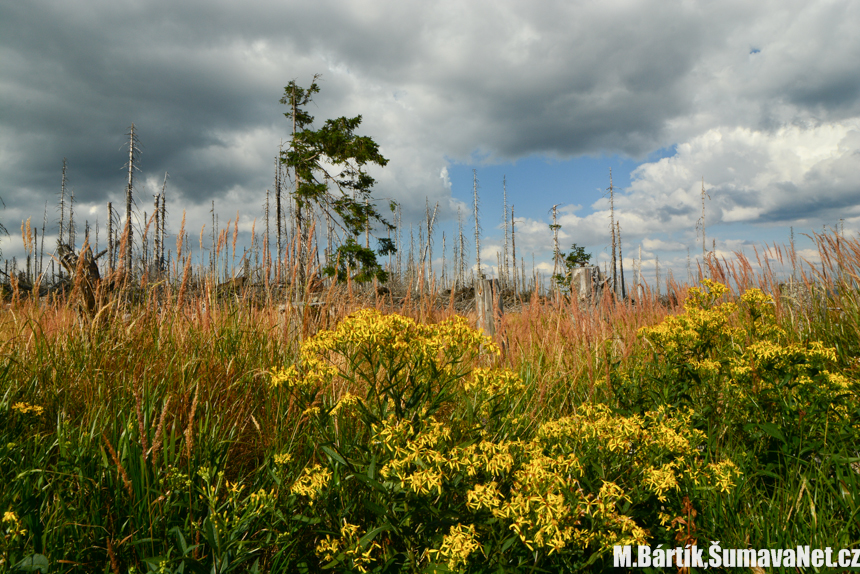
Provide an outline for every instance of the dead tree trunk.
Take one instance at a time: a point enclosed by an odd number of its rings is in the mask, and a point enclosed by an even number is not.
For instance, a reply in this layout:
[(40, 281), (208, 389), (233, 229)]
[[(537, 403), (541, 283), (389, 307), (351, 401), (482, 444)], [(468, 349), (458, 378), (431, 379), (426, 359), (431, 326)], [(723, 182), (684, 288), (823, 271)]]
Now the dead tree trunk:
[(621, 287), (621, 293), (622, 299), (626, 299), (626, 289), (624, 280), (623, 261), (622, 248), (620, 226), (620, 222), (616, 222), (617, 235), (618, 247), (618, 253), (620, 273)]
[[(130, 129), (129, 136), (129, 149), (128, 178), (126, 192), (126, 219), (124, 232), (127, 238), (127, 242), (123, 266), (126, 274), (130, 274), (132, 265), (133, 239), (133, 234), (131, 222), (133, 199), (133, 182), (135, 151), (138, 151), (136, 145), (135, 127), (132, 122)], [(74, 244), (70, 237), (70, 245), (74, 250)]]
[(480, 249), (480, 235), (479, 210), (478, 181), (475, 168), (473, 170), (473, 182), (474, 204), (475, 231), (476, 253), (476, 260), (477, 276), (480, 280), (483, 276), (481, 268)]
[(491, 337), (495, 335), (504, 311), (498, 279), (479, 279), (476, 281), (475, 304), (478, 317), (478, 328), (483, 329), (484, 333)]

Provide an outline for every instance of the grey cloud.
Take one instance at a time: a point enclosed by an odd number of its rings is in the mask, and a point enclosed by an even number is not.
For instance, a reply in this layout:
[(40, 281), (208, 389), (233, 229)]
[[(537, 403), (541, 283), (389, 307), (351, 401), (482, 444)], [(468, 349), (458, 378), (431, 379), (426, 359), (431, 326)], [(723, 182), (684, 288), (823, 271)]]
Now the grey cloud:
[[(133, 3), (102, 0), (67, 2), (37, 0), (0, 6), (0, 196), (12, 207), (37, 214), (58, 189), (62, 157), (69, 159), (69, 177), (80, 201), (98, 204), (118, 197), (124, 183), (125, 131), (135, 121), (143, 144), (141, 181), (171, 172), (169, 192), (196, 206), (239, 193), (259, 203), (271, 181), (277, 141), (289, 133), (278, 98), (289, 79), (306, 86), (314, 72), (323, 72), (322, 91), (310, 111), (318, 118), (364, 114), (362, 130), (386, 147), (392, 162), (379, 178), (379, 196), (403, 200), (406, 221), (420, 217), (428, 195), (450, 219), (455, 213), (438, 172), (450, 160), (503, 161), (540, 153), (562, 159), (580, 154), (619, 153), (638, 157), (719, 126), (767, 126), (774, 131), (798, 118), (826, 121), (858, 114), (858, 4), (850, 2), (725, 2), (715, 6), (680, 2), (591, 3), (551, 2), (314, 2), (150, 1)], [(831, 210), (852, 201), (849, 183), (833, 187), (827, 179), (853, 167), (834, 164), (830, 172), (812, 175), (796, 194), (816, 189), (832, 198)], [(696, 218), (694, 203), (666, 206), (656, 199), (639, 205), (643, 216), (663, 222)], [(753, 207), (764, 199), (723, 187), (714, 208)], [(754, 172), (755, 158), (737, 156), (712, 167), (716, 172), (730, 164), (742, 172)], [(227, 160), (228, 155), (260, 155), (259, 159)], [(768, 217), (779, 217), (781, 207), (772, 208)]]

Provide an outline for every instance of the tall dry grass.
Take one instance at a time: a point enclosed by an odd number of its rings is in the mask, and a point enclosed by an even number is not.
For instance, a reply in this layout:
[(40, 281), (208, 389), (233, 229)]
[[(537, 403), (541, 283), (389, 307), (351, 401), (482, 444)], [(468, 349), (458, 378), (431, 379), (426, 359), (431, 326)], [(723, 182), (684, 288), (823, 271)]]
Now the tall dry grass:
[[(364, 307), (405, 315), (422, 323), (437, 323), (457, 314), (452, 294), (439, 293), (432, 275), (420, 290), (381, 294), (354, 284), (319, 286), (310, 272), (302, 288), (313, 296), (297, 304), (299, 269), (286, 260), (279, 265), (281, 280), (226, 289), (216, 276), (192, 269), (189, 258), (175, 264), (166, 277), (136, 283), (126, 297), (109, 296), (93, 316), (82, 315), (73, 301), (18, 298), (0, 314), (0, 413), (9, 434), (0, 449), (0, 480), (13, 485), (0, 500), (30, 521), (27, 552), (45, 555), (53, 544), (74, 571), (124, 567), (160, 552), (179, 552), (174, 527), (204, 539), (184, 541), (190, 555), (208, 564), (219, 551), (205, 538), (205, 511), (183, 485), (208, 467), (252, 488), (281, 488), (288, 470), (273, 463), (273, 454), (290, 454), (289, 472), (297, 472), (320, 453), (302, 434), (302, 413), (268, 384), (270, 371), (294, 363), (302, 341)], [(547, 421), (575, 413), (581, 405), (599, 403), (629, 410), (630, 385), (650, 384), (645, 379), (621, 380), (620, 373), (644, 373), (656, 355), (639, 331), (682, 312), (689, 285), (672, 282), (659, 290), (672, 296), (661, 298), (646, 285), (635, 301), (618, 301), (606, 294), (593, 305), (583, 306), (562, 297), (542, 297), (537, 293), (503, 316), (496, 340), (504, 350), (498, 364), (519, 373), (528, 388), (512, 406), (528, 434)], [(698, 274), (728, 285), (730, 301), (754, 286), (772, 295), (776, 320), (786, 333), (785, 343), (819, 341), (836, 349), (839, 370), (856, 380), (860, 364), (860, 306), (857, 283), (860, 266), (860, 242), (837, 235), (812, 235), (820, 260), (792, 263), (792, 249), (773, 245), (731, 258), (709, 259)], [(760, 544), (789, 514), (804, 525), (793, 533), (825, 542), (827, 528), (845, 541), (859, 531), (845, 524), (845, 499), (834, 498), (832, 475), (847, 484), (855, 484), (849, 467), (827, 466), (793, 454), (795, 466), (768, 467), (748, 460), (749, 480), (740, 486), (733, 503), (722, 501), (698, 512), (725, 531), (711, 533), (742, 544), (746, 536)], [(795, 502), (812, 493), (831, 513), (830, 519)], [(127, 524), (136, 524), (132, 539), (144, 539), (143, 530), (161, 533), (133, 548)], [(17, 413), (11, 406), (19, 403), (41, 407), (41, 415)], [(270, 549), (265, 563), (274, 568), (285, 555)], [(826, 452), (835, 457), (858, 457), (847, 447)], [(722, 456), (730, 446), (715, 443), (713, 456)], [(780, 501), (774, 511), (764, 508), (765, 497)], [(39, 497), (40, 489), (53, 491), (53, 502)], [(83, 528), (77, 514), (85, 515), (94, 528)], [(737, 511), (744, 496), (754, 510)], [(220, 247), (229, 254), (230, 241), (224, 233)], [(661, 367), (655, 366), (648, 376), (659, 377)], [(793, 474), (766, 479), (777, 471)]]

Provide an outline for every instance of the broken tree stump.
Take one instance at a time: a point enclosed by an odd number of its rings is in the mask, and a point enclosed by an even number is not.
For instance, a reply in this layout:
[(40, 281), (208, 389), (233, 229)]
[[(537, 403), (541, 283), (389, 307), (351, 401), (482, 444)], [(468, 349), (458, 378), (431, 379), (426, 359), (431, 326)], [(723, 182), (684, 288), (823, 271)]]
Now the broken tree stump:
[(503, 306), (499, 281), (498, 279), (478, 279), (475, 293), (475, 303), (478, 319), (478, 328), (483, 329), (484, 333), (491, 337), (494, 337), (504, 311)]

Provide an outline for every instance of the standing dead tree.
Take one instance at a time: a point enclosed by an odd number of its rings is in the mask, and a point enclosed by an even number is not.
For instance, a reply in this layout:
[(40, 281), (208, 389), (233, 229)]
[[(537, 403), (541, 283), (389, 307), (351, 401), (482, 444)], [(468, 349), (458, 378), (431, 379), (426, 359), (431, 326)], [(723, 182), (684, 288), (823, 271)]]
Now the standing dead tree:
[(457, 248), (457, 278), (456, 280), (458, 288), (464, 288), (465, 284), (465, 250), (466, 250), (464, 233), (463, 232), (463, 222), (462, 213), (460, 208), (458, 205), (458, 224), (459, 226)]
[(557, 276), (559, 272), (559, 267), (561, 256), (558, 237), (558, 233), (561, 226), (557, 222), (557, 204), (552, 206), (552, 224), (549, 226), (553, 233), (553, 261), (554, 265), (553, 270), (553, 276)]
[(514, 207), (512, 204), (511, 209), (511, 236), (512, 258), (512, 283), (515, 295), (517, 290), (517, 263), (516, 254), (515, 231), (515, 226)]
[(74, 190), (73, 188), (69, 190), (68, 223), (67, 233), (69, 246), (70, 245), (74, 250), (76, 242), (76, 228), (74, 220)]
[(161, 198), (160, 232), (159, 230), (160, 238), (159, 269), (161, 273), (166, 269), (165, 246), (166, 224), (166, 196), (165, 194), (166, 188), (165, 188), (168, 175), (165, 171), (165, 185), (162, 189)]
[(627, 297), (626, 292), (626, 288), (624, 280), (623, 260), (621, 239), (620, 222), (616, 222), (616, 226), (618, 245), (618, 253), (620, 273), (621, 296), (623, 300)]
[[(281, 172), (280, 161), (280, 154), (284, 150), (281, 144), (279, 155), (275, 160), (275, 165), (276, 169), (274, 186), (275, 190), (276, 215), (277, 255), (278, 267), (280, 267), (283, 256), (283, 245), (284, 247), (283, 237), (282, 220), (283, 222), (282, 199)], [(276, 273), (280, 276), (280, 270)]]
[(397, 207), (395, 234), (396, 246), (396, 268), (398, 280), (403, 285), (403, 273), (402, 264), (403, 242), (402, 217), (402, 207), (399, 203)]
[(424, 250), (421, 261), (422, 267), (422, 276), (425, 262), (427, 262), (428, 276), (432, 277), (433, 273), (432, 269), (432, 237), (438, 211), (439, 204), (437, 201), (431, 215), (429, 207), (429, 199), (426, 199), (426, 233)]
[(705, 200), (706, 196), (710, 199), (709, 195), (706, 192), (704, 184), (704, 177), (702, 177), (701, 195), (702, 213), (700, 220), (697, 223), (697, 230), (701, 230), (702, 243), (703, 249), (703, 267), (707, 268), (706, 262), (707, 258), (706, 241), (705, 209)]
[[(59, 242), (64, 243), (65, 221), (66, 199), (66, 179), (67, 161), (65, 157), (63, 161), (61, 185), (61, 194), (59, 204), (60, 213), (59, 230)], [(63, 277), (63, 269), (62, 265), (58, 273), (61, 280)]]
[(168, 174), (166, 171), (161, 192), (155, 196), (155, 200), (154, 204), (155, 210), (155, 216), (154, 253), (153, 257), (155, 266), (155, 271), (156, 277), (160, 278), (164, 270), (164, 241), (165, 199), (166, 183), (168, 178)]
[[(502, 289), (506, 288), (509, 281), (510, 270), (509, 265), (509, 242), (511, 238), (509, 227), (508, 207), (506, 185), (506, 176), (503, 176), (503, 191), (504, 245), (503, 258), (504, 256), (504, 272), (501, 283), (502, 285)], [(500, 268), (500, 275), (502, 270)]]
[[(135, 162), (137, 156), (140, 152), (139, 147), (139, 141), (135, 131), (135, 127), (132, 122), (129, 133), (129, 145), (128, 176), (126, 191), (126, 216), (124, 228), (124, 233), (126, 245), (124, 256), (123, 266), (124, 272), (128, 275), (132, 273), (133, 250), (132, 209), (134, 204), (133, 189)], [(70, 241), (72, 249), (74, 244)]]
[(479, 206), (478, 183), (476, 171), (477, 170), (473, 169), (473, 183), (474, 205), (475, 232), (476, 252), (476, 266), (478, 280), (483, 277), (481, 269), (480, 248), (480, 235)]
[(113, 218), (112, 202), (108, 202), (107, 206), (108, 212), (108, 267), (111, 272), (113, 271), (115, 264), (115, 248)]
[(39, 267), (39, 274), (40, 276), (44, 275), (44, 271), (45, 271), (43, 266), (44, 262), (44, 242), (46, 230), (47, 222), (47, 203), (46, 201), (43, 217), (43, 221), (42, 234), (40, 246)]
[(610, 213), (611, 249), (611, 264), (612, 268), (611, 272), (612, 286), (613, 292), (617, 298), (620, 294), (620, 289), (617, 274), (617, 262), (616, 255), (617, 245), (616, 228), (614, 216), (614, 188), (612, 180), (612, 173), (610, 167), (609, 172), (610, 185), (608, 189), (610, 206)]

